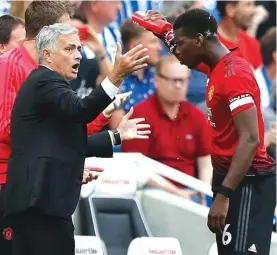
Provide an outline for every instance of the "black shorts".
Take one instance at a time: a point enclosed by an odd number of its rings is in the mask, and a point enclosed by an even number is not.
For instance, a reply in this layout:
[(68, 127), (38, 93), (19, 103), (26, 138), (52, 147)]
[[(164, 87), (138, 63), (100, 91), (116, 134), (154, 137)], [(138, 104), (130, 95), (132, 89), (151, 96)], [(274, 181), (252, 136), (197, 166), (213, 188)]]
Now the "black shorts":
[(225, 228), (222, 235), (217, 235), (216, 239), (219, 255), (244, 255), (248, 254), (263, 255), (269, 255), (272, 231), (273, 229), (273, 219), (276, 202), (276, 174), (272, 175), (255, 177), (246, 177), (240, 186), (236, 190), (230, 199), (229, 210), (227, 215)]
[(12, 253), (12, 237), (13, 233), (11, 228), (6, 218), (4, 218), (3, 209), (3, 200), (4, 198), (3, 193), (4, 189), (4, 185), (0, 184), (0, 254), (9, 255), (13, 254)]

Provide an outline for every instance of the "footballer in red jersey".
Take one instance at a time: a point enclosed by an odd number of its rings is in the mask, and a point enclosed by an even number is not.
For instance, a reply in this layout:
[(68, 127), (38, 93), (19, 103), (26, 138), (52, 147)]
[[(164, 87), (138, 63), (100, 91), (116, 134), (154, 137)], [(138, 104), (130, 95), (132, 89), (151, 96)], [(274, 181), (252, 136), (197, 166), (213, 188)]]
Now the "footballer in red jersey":
[[(264, 125), (260, 105), (260, 91), (249, 64), (241, 55), (238, 49), (230, 51), (221, 43), (217, 36), (217, 22), (209, 12), (201, 9), (192, 9), (179, 16), (174, 23), (174, 39), (171, 43), (170, 48), (181, 64), (187, 65), (191, 69), (196, 69), (207, 74), (209, 81), (207, 85), (206, 102), (208, 109), (208, 117), (212, 131), (212, 162), (214, 170), (212, 186), (214, 194), (214, 200), (208, 216), (208, 227), (216, 236), (219, 255), (269, 254), (274, 212), (276, 201), (276, 172), (275, 161), (267, 154), (264, 144)], [(165, 19), (157, 11), (148, 11), (146, 19)]]

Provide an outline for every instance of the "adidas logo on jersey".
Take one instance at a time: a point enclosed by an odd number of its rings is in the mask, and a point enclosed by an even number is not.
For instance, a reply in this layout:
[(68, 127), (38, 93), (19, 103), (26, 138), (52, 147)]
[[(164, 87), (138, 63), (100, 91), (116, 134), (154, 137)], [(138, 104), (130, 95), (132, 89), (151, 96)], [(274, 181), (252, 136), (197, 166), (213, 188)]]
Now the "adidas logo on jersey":
[(257, 253), (257, 250), (255, 244), (252, 244), (248, 250), (249, 251), (255, 253)]

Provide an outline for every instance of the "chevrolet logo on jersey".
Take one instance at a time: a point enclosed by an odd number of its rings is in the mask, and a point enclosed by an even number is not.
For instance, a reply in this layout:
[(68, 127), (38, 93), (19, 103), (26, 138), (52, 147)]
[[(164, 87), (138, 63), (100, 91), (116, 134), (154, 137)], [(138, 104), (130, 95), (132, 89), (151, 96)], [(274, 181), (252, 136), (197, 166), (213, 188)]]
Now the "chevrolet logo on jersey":
[(208, 93), (208, 100), (211, 101), (213, 97), (214, 91), (214, 86), (211, 86)]

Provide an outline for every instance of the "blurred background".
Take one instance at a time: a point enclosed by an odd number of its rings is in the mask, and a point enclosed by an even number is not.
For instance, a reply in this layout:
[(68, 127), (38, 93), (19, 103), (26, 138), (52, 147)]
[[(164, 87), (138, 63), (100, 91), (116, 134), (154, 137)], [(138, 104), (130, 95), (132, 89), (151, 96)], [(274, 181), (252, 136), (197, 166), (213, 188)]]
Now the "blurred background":
[[(148, 141), (126, 141), (120, 146), (114, 147), (115, 158), (107, 160), (101, 159), (87, 159), (92, 164), (107, 168), (106, 178), (110, 181), (100, 179), (83, 187), (79, 205), (74, 215), (76, 236), (98, 236), (104, 243), (103, 253), (112, 254), (126, 254), (130, 243), (134, 238), (142, 236), (171, 237), (177, 238), (180, 243), (183, 254), (217, 254), (214, 245), (214, 237), (209, 232), (206, 226), (206, 219), (211, 200), (210, 186), (212, 175), (210, 155), (211, 140), (209, 126), (205, 117), (207, 109), (205, 104), (207, 77), (203, 74), (180, 65), (177, 60), (171, 57), (163, 43), (150, 32), (143, 29), (132, 23), (130, 19), (135, 11), (159, 10), (172, 23), (181, 13), (193, 8), (203, 8), (212, 13), (218, 21), (218, 38), (229, 49), (239, 47), (244, 57), (252, 68), (261, 91), (261, 102), (265, 125), (265, 143), (269, 154), (276, 159), (276, 1), (217, 1), (213, 0), (189, 1), (137, 0), (109, 1), (70, 1), (75, 7), (75, 12), (71, 20), (73, 26), (78, 28), (86, 26), (90, 29), (89, 36), (83, 41), (82, 60), (77, 79), (71, 82), (72, 87), (80, 97), (86, 96), (101, 83), (111, 70), (116, 52), (116, 42), (121, 42), (124, 52), (141, 43), (149, 49), (149, 57), (148, 67), (132, 74), (123, 81), (121, 92), (134, 91), (131, 97), (120, 109), (113, 113), (108, 129), (116, 128), (124, 114), (134, 107), (134, 117), (144, 117), (151, 126), (152, 135)], [(21, 43), (24, 38), (24, 13), (30, 1), (2, 1), (0, 3), (0, 19), (8, 13), (23, 20), (9, 29), (8, 41), (6, 36), (8, 27), (0, 23), (0, 54), (4, 54), (4, 45), (11, 49)], [(273, 234), (272, 253), (276, 252), (276, 236)], [(101, 202), (106, 198), (115, 199), (107, 201), (109, 205), (113, 204), (112, 209)], [(119, 176), (126, 179), (131, 189), (126, 188)], [(172, 116), (173, 109), (177, 109), (177, 116)], [(115, 217), (121, 213), (123, 217)]]

